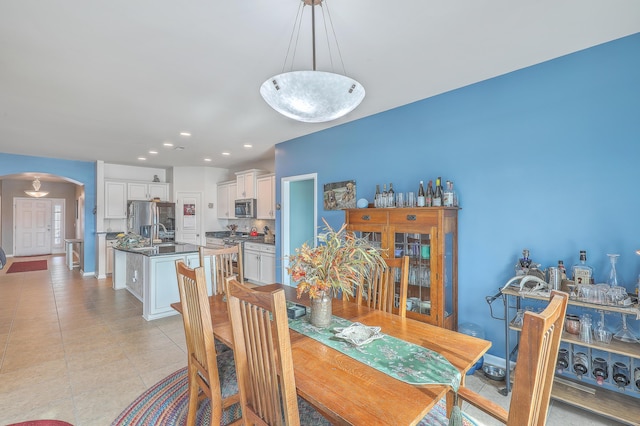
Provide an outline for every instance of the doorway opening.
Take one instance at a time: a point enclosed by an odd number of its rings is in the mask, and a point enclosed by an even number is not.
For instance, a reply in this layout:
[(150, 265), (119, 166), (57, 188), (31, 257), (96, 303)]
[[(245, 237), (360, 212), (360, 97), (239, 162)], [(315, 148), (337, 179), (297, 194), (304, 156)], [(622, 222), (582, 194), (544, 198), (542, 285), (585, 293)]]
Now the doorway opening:
[(282, 178), (281, 184), (282, 192), (282, 237), (281, 241), (282, 263), (282, 284), (291, 285), (290, 276), (286, 272), (288, 265), (288, 256), (305, 242), (312, 246), (316, 246), (317, 228), (317, 174), (309, 174)]

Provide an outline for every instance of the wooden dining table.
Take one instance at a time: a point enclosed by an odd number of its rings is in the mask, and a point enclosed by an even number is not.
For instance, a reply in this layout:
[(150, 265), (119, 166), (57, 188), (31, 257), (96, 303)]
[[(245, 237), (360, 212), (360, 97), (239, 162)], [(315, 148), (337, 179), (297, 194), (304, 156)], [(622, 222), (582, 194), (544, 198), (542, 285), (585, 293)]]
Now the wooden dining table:
[[(416, 425), (451, 388), (446, 385), (414, 385), (403, 382), (300, 333), (290, 330), (291, 342), (297, 394), (310, 403), (335, 425)], [(484, 340), (411, 319), (373, 309), (343, 299), (333, 299), (332, 312), (334, 316), (372, 326), (380, 326), (382, 333), (425, 347), (442, 355), (461, 372), (463, 381), (466, 372), (475, 365), (491, 346), (489, 341)], [(214, 336), (233, 349), (232, 332), (227, 310), (227, 305), (221, 294), (209, 297)], [(284, 289), (288, 301), (309, 306), (308, 296), (297, 299), (295, 287), (277, 284), (256, 287), (261, 291)], [(181, 306), (179, 302), (170, 305), (181, 313)]]

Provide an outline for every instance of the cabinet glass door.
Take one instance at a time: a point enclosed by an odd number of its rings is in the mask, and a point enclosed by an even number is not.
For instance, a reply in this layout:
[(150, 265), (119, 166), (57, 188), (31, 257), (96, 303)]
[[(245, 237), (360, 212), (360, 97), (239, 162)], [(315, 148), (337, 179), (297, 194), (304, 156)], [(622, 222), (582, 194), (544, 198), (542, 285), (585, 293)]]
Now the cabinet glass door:
[[(431, 258), (431, 249), (432, 239), (430, 234), (420, 233), (400, 233), (396, 232), (394, 235), (394, 257), (409, 256), (408, 290), (407, 293), (407, 316), (416, 317), (432, 317), (432, 312), (431, 305), (432, 301), (431, 282), (432, 265)], [(396, 294), (399, 294), (399, 280), (397, 280), (396, 289)]]
[(363, 238), (367, 240), (375, 247), (382, 250), (382, 232), (362, 231), (354, 230), (356, 231), (352, 231), (355, 236), (359, 238)]

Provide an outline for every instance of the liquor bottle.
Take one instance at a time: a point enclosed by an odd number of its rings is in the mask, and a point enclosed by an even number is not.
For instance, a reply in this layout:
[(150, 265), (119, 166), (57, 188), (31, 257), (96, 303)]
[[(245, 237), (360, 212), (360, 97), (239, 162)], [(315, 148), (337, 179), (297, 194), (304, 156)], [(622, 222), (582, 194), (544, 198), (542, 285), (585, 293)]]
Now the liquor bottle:
[(391, 182), (389, 185), (388, 198), (387, 207), (395, 207), (395, 193), (393, 189), (393, 185)]
[(442, 206), (442, 201), (443, 195), (441, 183), (441, 177), (436, 178), (436, 185), (435, 192), (433, 197), (432, 204), (434, 207), (438, 207)]
[(431, 179), (428, 183), (428, 185), (427, 190), (425, 198), (425, 206), (428, 207), (432, 207), (433, 205), (433, 199), (434, 193)]
[(563, 260), (559, 260), (558, 263), (558, 267), (557, 265), (559, 275), (560, 277), (560, 281), (561, 281), (567, 278), (566, 271), (566, 269), (564, 265)]
[(381, 207), (381, 196), (379, 184), (377, 184), (376, 187), (376, 189), (374, 197), (374, 207), (379, 208), (377, 207)]
[(572, 267), (573, 280), (576, 285), (583, 284), (591, 284), (593, 277), (593, 268), (586, 263), (586, 251), (581, 249), (580, 254), (580, 262)]
[(417, 199), (417, 206), (420, 207), (425, 207), (425, 194), (423, 182), (424, 181), (420, 181)]
[(451, 207), (454, 205), (453, 200), (454, 196), (452, 182), (447, 180), (446, 183), (443, 195), (443, 200), (442, 202), (443, 206), (447, 207)]

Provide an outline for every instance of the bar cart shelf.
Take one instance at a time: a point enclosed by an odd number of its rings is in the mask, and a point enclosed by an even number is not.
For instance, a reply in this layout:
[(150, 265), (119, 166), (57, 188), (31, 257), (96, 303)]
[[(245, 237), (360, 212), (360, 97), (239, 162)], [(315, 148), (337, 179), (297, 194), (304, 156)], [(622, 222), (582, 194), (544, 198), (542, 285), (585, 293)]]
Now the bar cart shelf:
[[(614, 385), (604, 386), (598, 386), (594, 379), (585, 377), (581, 380), (574, 374), (569, 371), (555, 376), (551, 397), (556, 400), (596, 413), (623, 423), (633, 425), (640, 425), (640, 391), (634, 383), (634, 370), (640, 367), (640, 343), (630, 343), (613, 340), (608, 344), (596, 342), (588, 343), (581, 341), (578, 336), (562, 331), (562, 347), (572, 349), (568, 352), (573, 354), (573, 349), (579, 348), (590, 354), (589, 359), (589, 365), (595, 354), (604, 354), (611, 359), (628, 359), (631, 383), (622, 390), (616, 389)], [(514, 288), (506, 288), (501, 291), (504, 301), (505, 339), (505, 357), (508, 361), (517, 348), (520, 328), (512, 324), (510, 311), (520, 309), (522, 299), (531, 299), (541, 301), (549, 301), (549, 293), (542, 293), (520, 292)], [(582, 309), (627, 315), (632, 315), (640, 319), (640, 308), (636, 305), (628, 307), (600, 305), (574, 300), (569, 300), (569, 308), (574, 307)], [(511, 386), (510, 372), (507, 371), (505, 394), (509, 393)], [(513, 348), (510, 341), (510, 331), (518, 332), (516, 341)], [(609, 382), (613, 375), (609, 374)], [(592, 369), (589, 368), (589, 377)], [(567, 370), (571, 370), (571, 364)]]

